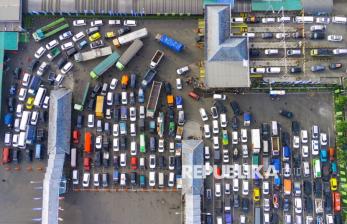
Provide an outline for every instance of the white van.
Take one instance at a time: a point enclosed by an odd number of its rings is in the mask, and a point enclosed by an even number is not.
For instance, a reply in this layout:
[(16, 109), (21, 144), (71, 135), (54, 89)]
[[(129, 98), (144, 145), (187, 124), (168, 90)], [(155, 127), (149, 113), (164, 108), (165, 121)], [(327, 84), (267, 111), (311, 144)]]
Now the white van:
[(267, 49), (264, 51), (265, 55), (277, 55), (279, 53), (278, 49)]
[(291, 17), (278, 17), (277, 20), (278, 23), (283, 23), (281, 22), (286, 23), (292, 22), (291, 21)]
[(135, 20), (124, 20), (124, 26), (136, 26), (137, 25)]
[(77, 159), (77, 149), (75, 148), (71, 148), (71, 168), (75, 168), (76, 167)]
[(266, 68), (266, 73), (269, 73), (276, 74), (281, 72), (281, 68), (279, 67), (270, 67)]
[(85, 35), (83, 31), (82, 31), (78, 33), (73, 36), (72, 39), (75, 43), (76, 42), (80, 40), (85, 37)]
[(121, 94), (121, 101), (123, 105), (126, 105), (127, 103), (127, 92), (124, 92), (124, 90)]
[(169, 174), (168, 187), (174, 187), (175, 181), (175, 176), (174, 172), (170, 172)]
[(210, 151), (208, 146), (205, 146), (204, 151), (204, 156), (206, 160), (210, 159)]
[(310, 171), (309, 164), (306, 160), (304, 163), (303, 161), (304, 175), (305, 176), (307, 176), (305, 177), (310, 176)]
[(278, 125), (277, 121), (272, 121), (272, 135), (274, 136), (278, 136)]
[(72, 175), (73, 183), (74, 185), (78, 185), (79, 184), (78, 171), (79, 170), (73, 170)]
[(314, 17), (312, 16), (297, 16), (296, 15), (295, 20), (294, 22), (299, 23), (313, 23), (314, 21)]
[(155, 176), (156, 178), (155, 171), (150, 171), (149, 174), (149, 186), (151, 187), (155, 187), (156, 181), (156, 180)]
[(268, 155), (269, 153), (269, 142), (267, 140), (263, 140), (263, 153), (264, 155)]
[(247, 180), (243, 180), (242, 183), (242, 195), (248, 195), (249, 193), (249, 182)]
[(342, 24), (346, 24), (347, 22), (347, 18), (345, 17), (339, 16), (335, 16), (333, 17), (332, 18), (332, 23)]
[(231, 18), (231, 23), (244, 23), (244, 18), (242, 17), (235, 17)]
[(136, 127), (135, 123), (131, 123), (130, 126), (130, 133), (132, 137), (135, 137), (136, 135)]
[(204, 124), (204, 134), (205, 138), (210, 138), (211, 137), (210, 126), (209, 124)]
[(159, 188), (163, 188), (164, 186), (165, 181), (165, 177), (163, 172), (159, 172), (158, 175), (158, 184)]
[(213, 123), (213, 133), (215, 134), (219, 134), (219, 131), (218, 120), (213, 120), (212, 125)]

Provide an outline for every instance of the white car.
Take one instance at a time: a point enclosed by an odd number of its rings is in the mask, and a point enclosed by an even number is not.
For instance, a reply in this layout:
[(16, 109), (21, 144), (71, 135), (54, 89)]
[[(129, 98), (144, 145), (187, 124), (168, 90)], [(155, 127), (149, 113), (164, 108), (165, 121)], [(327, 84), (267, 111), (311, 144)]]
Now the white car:
[(74, 46), (73, 42), (68, 42), (63, 44), (62, 43), (61, 48), (64, 52), (65, 51), (72, 48), (73, 46), (74, 48)]
[(284, 163), (284, 170), (283, 171), (284, 177), (290, 177), (291, 175), (291, 169), (289, 163)]
[(149, 168), (151, 169), (155, 169), (156, 165), (156, 156), (152, 154), (151, 154), (149, 158)]
[(131, 145), (130, 150), (132, 156), (136, 156), (137, 152), (137, 145), (136, 141), (131, 141)]
[(130, 121), (135, 122), (136, 120), (136, 108), (134, 107), (130, 107), (129, 111), (130, 117)]
[(262, 187), (262, 191), (264, 195), (268, 195), (270, 192), (270, 185), (268, 181), (263, 181)]
[(43, 101), (42, 108), (44, 109), (48, 109), (50, 96), (45, 96), (44, 100)]
[(326, 223), (329, 224), (334, 224), (334, 219), (332, 214), (326, 214)]
[(61, 73), (64, 74), (68, 73), (72, 68), (73, 67), (73, 63), (72, 62), (68, 62), (68, 64), (67, 62), (61, 70)]
[(223, 152), (223, 162), (225, 163), (229, 163), (229, 153), (228, 149), (224, 149)]
[(120, 156), (120, 166), (122, 167), (126, 167), (126, 153), (121, 153)]
[(287, 33), (276, 33), (275, 36), (276, 39), (282, 39), (286, 37), (289, 37), (291, 35)]
[(246, 177), (248, 177), (250, 173), (249, 170), (250, 166), (246, 163), (243, 163), (242, 166), (242, 174)]
[(177, 73), (178, 75), (182, 75), (188, 72), (189, 70), (189, 66), (184, 66), (184, 67), (177, 69)]
[(136, 26), (137, 25), (135, 20), (124, 20), (124, 21), (123, 25), (126, 26)]
[(118, 79), (114, 78), (111, 80), (110, 87), (110, 89), (113, 90), (115, 90), (117, 86), (118, 82)]
[(306, 130), (301, 130), (301, 142), (305, 144), (308, 143), (308, 131)]
[(25, 88), (21, 88), (18, 95), (18, 100), (21, 101), (25, 101), (25, 100), (27, 93), (27, 89)]
[(121, 173), (120, 178), (120, 186), (126, 186), (126, 174), (125, 173)]
[(319, 24), (329, 24), (330, 22), (330, 18), (328, 17), (317, 17), (316, 19), (316, 23)]
[(98, 26), (102, 26), (103, 25), (103, 21), (101, 20), (93, 20), (95, 21), (91, 21), (90, 25), (91, 27)]
[(112, 133), (114, 137), (118, 137), (119, 135), (119, 124), (115, 123), (114, 125), (113, 123), (113, 132)]
[(164, 152), (164, 139), (159, 139), (158, 144), (158, 152)]
[(89, 187), (90, 177), (90, 173), (84, 173), (83, 175), (83, 179), (82, 186), (85, 187)]
[(247, 129), (241, 129), (241, 142), (243, 143), (247, 143), (248, 139), (247, 134)]
[(312, 155), (318, 155), (319, 153), (319, 141), (317, 140), (312, 140), (311, 145), (312, 153), (311, 151)]
[(339, 42), (343, 40), (343, 36), (341, 35), (328, 35), (327, 40), (333, 42)]
[(72, 37), (73, 35), (74, 34), (70, 31), (67, 31), (63, 33), (64, 34), (59, 35), (59, 39), (60, 41), (68, 39)]
[(94, 114), (89, 114), (88, 116), (88, 120), (87, 125), (89, 128), (93, 128), (94, 126), (95, 119), (94, 118)]
[(219, 133), (218, 120), (213, 120), (212, 124), (213, 128), (213, 134), (218, 134)]
[(227, 123), (226, 114), (225, 113), (221, 113), (220, 116), (220, 124), (222, 128), (226, 128), (227, 127)]
[(275, 23), (276, 21), (276, 19), (274, 18), (268, 17), (270, 18), (262, 18), (261, 22), (264, 23)]
[(42, 62), (37, 71), (37, 75), (40, 76), (42, 76), (47, 69), (49, 65), (47, 62)]
[(249, 184), (248, 180), (243, 180), (242, 183), (242, 195), (248, 195), (249, 193)]
[(85, 37), (85, 35), (83, 31), (82, 31), (78, 33), (73, 36), (72, 39), (75, 43), (76, 42), (80, 40)]
[(213, 136), (213, 148), (216, 150), (220, 149), (219, 148), (219, 140), (218, 136)]
[(114, 152), (118, 152), (119, 150), (119, 138), (113, 138), (113, 150)]
[(221, 183), (215, 183), (215, 196), (217, 197), (221, 197)]
[(302, 213), (302, 199), (298, 197), (296, 197), (294, 201), (295, 211), (295, 213), (300, 214)]
[(264, 198), (263, 201), (263, 207), (264, 211), (270, 211), (271, 206), (270, 205), (270, 199), (268, 198)]
[(309, 155), (309, 147), (306, 145), (302, 145), (302, 157), (307, 158)]
[(297, 148), (296, 149), (300, 147), (300, 140), (299, 136), (293, 136), (293, 148)]
[(56, 39), (55, 39), (51, 41), (47, 44), (46, 45), (46, 49), (49, 50), (50, 50), (57, 46), (59, 43)]
[(145, 117), (145, 108), (142, 104), (139, 108), (139, 117), (140, 119), (144, 119)]
[(204, 134), (205, 138), (210, 138), (211, 137), (210, 126), (209, 124), (204, 124)]
[(32, 76), (28, 73), (24, 73), (23, 79), (22, 80), (22, 84), (24, 87), (28, 87), (31, 77)]
[(98, 149), (102, 149), (102, 135), (100, 135), (96, 137), (95, 142), (95, 148)]
[(234, 145), (238, 144), (238, 132), (237, 131), (233, 131), (232, 134), (232, 144), (236, 144)]
[(182, 80), (179, 78), (177, 78), (176, 81), (176, 87), (179, 91), (180, 90), (183, 88), (182, 84)]
[(86, 21), (84, 20), (74, 20), (73, 22), (73, 26), (85, 26), (86, 25)]
[(39, 113), (38, 111), (33, 111), (31, 115), (30, 124), (33, 125), (37, 125), (38, 121)]
[(46, 51), (46, 47), (45, 49), (42, 45), (35, 53), (34, 55), (36, 59), (37, 57), (37, 59), (41, 58)]
[(99, 173), (94, 173), (93, 178), (93, 183), (95, 187), (99, 187), (100, 185), (99, 177)]
[(202, 121), (207, 121), (208, 119), (208, 117), (205, 109), (204, 108), (200, 108), (199, 110)]
[(327, 134), (322, 132), (320, 134), (320, 142), (321, 146), (326, 146), (328, 142), (327, 138)]

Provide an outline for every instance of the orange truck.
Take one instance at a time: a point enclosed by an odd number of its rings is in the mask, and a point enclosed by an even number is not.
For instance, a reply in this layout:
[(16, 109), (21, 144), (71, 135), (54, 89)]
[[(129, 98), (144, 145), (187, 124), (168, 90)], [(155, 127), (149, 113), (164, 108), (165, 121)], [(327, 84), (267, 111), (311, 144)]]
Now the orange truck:
[(129, 81), (129, 76), (127, 74), (123, 74), (125, 75), (122, 75), (121, 80), (121, 85), (122, 89), (126, 89)]
[(291, 195), (292, 183), (293, 182), (289, 179), (284, 179), (284, 195)]
[(85, 153), (90, 153), (92, 148), (92, 134), (89, 132), (85, 132), (84, 145), (84, 149)]
[(169, 107), (173, 107), (174, 105), (174, 99), (173, 95), (167, 95), (167, 102)]

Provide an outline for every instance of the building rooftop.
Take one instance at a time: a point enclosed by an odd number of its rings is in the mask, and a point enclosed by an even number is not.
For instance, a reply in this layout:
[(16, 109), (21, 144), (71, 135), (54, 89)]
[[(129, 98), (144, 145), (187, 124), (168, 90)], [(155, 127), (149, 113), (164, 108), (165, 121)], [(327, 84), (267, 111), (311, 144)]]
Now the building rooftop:
[(0, 31), (22, 31), (21, 24), (22, 4), (22, 0), (0, 0)]
[(205, 52), (206, 56), (205, 71), (205, 83), (207, 87), (212, 88), (248, 87), (250, 86), (249, 71), (248, 39), (245, 37), (238, 37), (230, 36), (231, 31), (230, 28), (230, 9), (229, 5), (206, 5), (206, 13), (205, 17), (206, 21), (206, 47)]

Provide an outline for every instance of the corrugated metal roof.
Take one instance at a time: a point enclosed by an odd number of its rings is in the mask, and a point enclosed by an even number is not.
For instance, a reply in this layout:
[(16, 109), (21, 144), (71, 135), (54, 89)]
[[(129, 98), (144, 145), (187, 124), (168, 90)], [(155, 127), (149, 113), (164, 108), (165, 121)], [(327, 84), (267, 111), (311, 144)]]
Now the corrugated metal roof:
[(249, 70), (248, 41), (246, 37), (234, 37), (230, 36), (230, 7), (226, 5), (207, 5), (205, 18), (206, 20), (206, 49), (205, 78), (205, 84), (210, 88), (246, 87), (250, 87)]

